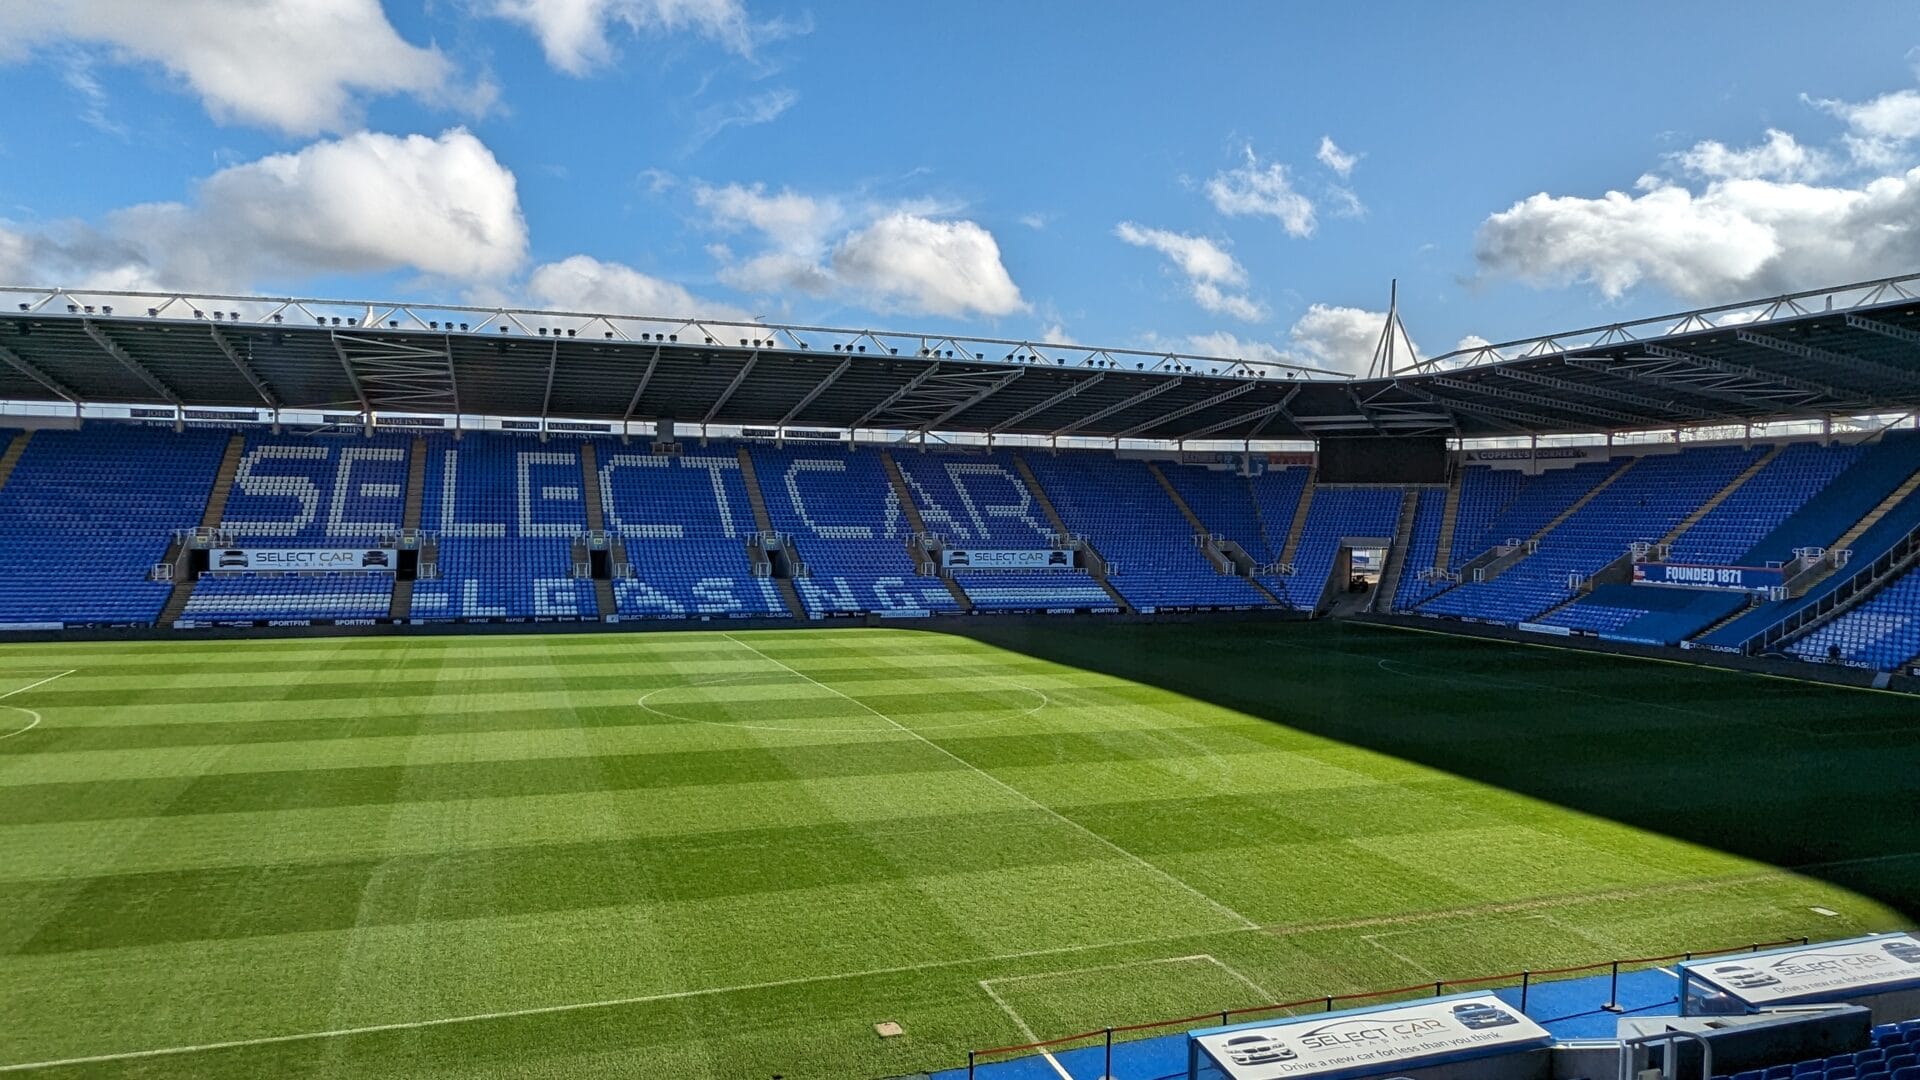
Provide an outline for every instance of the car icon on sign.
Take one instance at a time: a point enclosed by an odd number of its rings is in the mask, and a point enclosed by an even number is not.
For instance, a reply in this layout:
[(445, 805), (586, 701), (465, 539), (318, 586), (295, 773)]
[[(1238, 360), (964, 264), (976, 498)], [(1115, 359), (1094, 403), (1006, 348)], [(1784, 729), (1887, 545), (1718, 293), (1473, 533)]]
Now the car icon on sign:
[(1920, 964), (1920, 943), (1916, 943), (1910, 940), (1902, 940), (1885, 943), (1882, 947), (1885, 952), (1895, 958), (1911, 964)]
[(387, 568), (390, 564), (386, 552), (382, 550), (367, 550), (363, 556), (361, 563), (362, 567), (374, 567)]
[(1779, 985), (1779, 980), (1768, 974), (1735, 964), (1718, 966), (1713, 969), (1714, 976), (1727, 985), (1737, 989), (1754, 989)]
[(1464, 1027), (1475, 1030), (1514, 1024), (1518, 1022), (1513, 1015), (1499, 1008), (1480, 1002), (1463, 1002), (1452, 1007), (1452, 1016)]
[(250, 565), (245, 551), (235, 550), (223, 550), (218, 561), (218, 568), (246, 568)]
[(1253, 1034), (1236, 1037), (1227, 1041), (1224, 1048), (1232, 1062), (1237, 1065), (1254, 1065), (1295, 1059), (1296, 1053), (1289, 1047), (1268, 1035)]

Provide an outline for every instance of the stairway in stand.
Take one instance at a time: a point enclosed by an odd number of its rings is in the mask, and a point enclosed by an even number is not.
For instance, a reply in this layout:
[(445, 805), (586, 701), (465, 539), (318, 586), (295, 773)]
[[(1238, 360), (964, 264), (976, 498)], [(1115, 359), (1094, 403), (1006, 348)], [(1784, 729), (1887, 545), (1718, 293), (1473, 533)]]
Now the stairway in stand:
[[(604, 510), (595, 445), (584, 440), (579, 447), (583, 497), (589, 531), (602, 534), (605, 530)], [(602, 621), (617, 613), (617, 603), (611, 578), (594, 577), (594, 587), (598, 615)], [(613, 557), (610, 549), (607, 557)]]
[[(764, 536), (774, 533), (757, 476), (754, 460), (746, 447), (742, 446), (737, 451), (743, 479), (758, 532)], [(792, 581), (787, 578), (775, 578), (775, 583), (792, 617), (804, 621), (808, 616)]]

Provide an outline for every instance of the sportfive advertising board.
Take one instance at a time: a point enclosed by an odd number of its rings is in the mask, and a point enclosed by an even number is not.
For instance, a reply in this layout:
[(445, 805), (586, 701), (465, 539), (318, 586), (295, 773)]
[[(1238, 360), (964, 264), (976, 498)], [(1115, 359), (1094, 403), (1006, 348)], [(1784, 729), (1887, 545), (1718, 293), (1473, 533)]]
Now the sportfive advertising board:
[(1282, 1078), (1362, 1076), (1539, 1047), (1551, 1043), (1550, 1034), (1493, 994), (1477, 994), (1441, 998), (1390, 1008), (1313, 1016), (1270, 1024), (1253, 1024), (1196, 1032), (1190, 1036), (1190, 1054), (1197, 1076), (1224, 1076), (1232, 1080), (1278, 1080)]
[(1723, 1003), (1728, 998), (1751, 1007), (1847, 1000), (1885, 992), (1920, 988), (1920, 941), (1909, 934), (1897, 933), (1756, 953), (1746, 953), (1681, 963), (1688, 1013), (1726, 1012)]
[(384, 548), (313, 549), (215, 548), (209, 552), (209, 569), (213, 571), (280, 571), (285, 572), (320, 571), (393, 572), (395, 561), (394, 552)]

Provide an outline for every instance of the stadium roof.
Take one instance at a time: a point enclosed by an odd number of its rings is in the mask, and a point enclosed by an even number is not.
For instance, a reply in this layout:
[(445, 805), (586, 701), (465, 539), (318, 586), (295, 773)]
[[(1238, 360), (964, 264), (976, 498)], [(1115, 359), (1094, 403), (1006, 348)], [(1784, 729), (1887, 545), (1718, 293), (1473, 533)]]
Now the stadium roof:
[(692, 424), (1185, 440), (1441, 434), (1476, 437), (1630, 430), (1904, 411), (1920, 408), (1920, 275), (1908, 275), (1478, 348), (1413, 362), (1389, 374), (1353, 377), (1285, 363), (1009, 340), (757, 323), (405, 304), (0, 287), (0, 399), (372, 413), (445, 413), (619, 421), (664, 418)]

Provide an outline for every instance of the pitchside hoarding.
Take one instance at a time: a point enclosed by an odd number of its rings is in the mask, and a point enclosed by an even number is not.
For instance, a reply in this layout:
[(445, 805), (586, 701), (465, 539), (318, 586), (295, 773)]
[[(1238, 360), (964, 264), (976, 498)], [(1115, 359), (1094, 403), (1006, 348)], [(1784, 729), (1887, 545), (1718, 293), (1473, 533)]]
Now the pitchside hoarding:
[(1292, 1077), (1339, 1078), (1402, 1070), (1540, 1047), (1551, 1043), (1550, 1034), (1493, 994), (1453, 996), (1381, 1009), (1320, 1015), (1269, 1024), (1253, 1024), (1195, 1032), (1190, 1037), (1190, 1059), (1195, 1077), (1224, 1077), (1228, 1080), (1280, 1080)]
[(393, 551), (381, 548), (299, 549), (217, 548), (209, 552), (209, 569), (213, 571), (281, 571), (286, 572), (313, 571), (393, 572), (396, 559)]
[(1062, 549), (997, 549), (993, 550), (946, 548), (941, 551), (943, 566), (951, 568), (1018, 569), (1071, 569), (1074, 565), (1073, 552)]
[(1638, 583), (1669, 585), (1759, 592), (1783, 586), (1785, 582), (1785, 571), (1780, 568), (1759, 568), (1646, 562), (1634, 565), (1634, 580)]
[(1881, 993), (1920, 988), (1920, 941), (1905, 932), (1777, 950), (1690, 961), (1680, 964), (1688, 1014), (1725, 1013), (1728, 998), (1750, 1008), (1800, 1003), (1845, 1001)]

